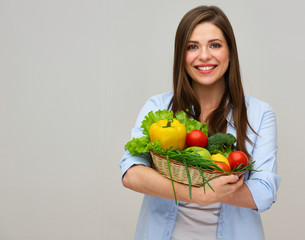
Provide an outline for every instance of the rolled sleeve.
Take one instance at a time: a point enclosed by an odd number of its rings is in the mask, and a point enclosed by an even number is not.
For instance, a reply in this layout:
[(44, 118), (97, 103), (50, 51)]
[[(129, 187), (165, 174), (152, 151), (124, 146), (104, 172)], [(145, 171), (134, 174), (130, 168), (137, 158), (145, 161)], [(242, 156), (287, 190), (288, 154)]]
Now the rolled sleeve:
[(277, 143), (277, 137), (276, 120), (274, 112), (268, 104), (266, 104), (263, 109), (262, 117), (257, 129), (258, 137), (257, 135), (254, 143), (254, 147), (252, 153), (252, 160), (255, 161), (253, 168), (258, 171), (252, 171), (249, 176), (249, 179), (245, 182), (249, 189), (252, 195), (257, 207), (259, 212), (262, 212), (270, 208), (277, 198), (276, 196), (281, 180), (279, 176), (277, 176), (277, 168), (276, 155), (278, 150)]
[(133, 156), (128, 152), (130, 151), (126, 150), (124, 155), (121, 161), (121, 178), (122, 180), (125, 173), (126, 173), (128, 169), (134, 165), (143, 165), (149, 167), (151, 166), (148, 154), (145, 157), (144, 153), (143, 156)]
[(249, 180), (245, 182), (249, 189), (253, 197), (253, 199), (256, 204), (259, 213), (268, 210), (276, 200), (276, 193), (280, 183), (280, 179), (276, 174), (269, 172), (270, 173), (258, 174), (257, 174)]

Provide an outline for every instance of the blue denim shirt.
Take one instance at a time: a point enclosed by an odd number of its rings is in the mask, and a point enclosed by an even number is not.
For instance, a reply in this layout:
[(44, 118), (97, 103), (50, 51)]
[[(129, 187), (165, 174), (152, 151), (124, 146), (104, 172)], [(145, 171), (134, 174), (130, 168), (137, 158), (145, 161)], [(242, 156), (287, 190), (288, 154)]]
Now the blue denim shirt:
[[(222, 204), (218, 225), (216, 239), (231, 240), (264, 240), (264, 235), (260, 213), (270, 208), (276, 200), (276, 193), (280, 183), (280, 179), (276, 174), (277, 168), (276, 164), (277, 140), (277, 135), (275, 115), (273, 111), (269, 105), (252, 97), (245, 97), (246, 102), (248, 117), (251, 126), (259, 135), (255, 135), (249, 128), (247, 135), (254, 144), (254, 146), (246, 142), (247, 151), (252, 155), (253, 162), (255, 161), (253, 168), (262, 171), (256, 172), (245, 172), (245, 183), (249, 188), (258, 209), (256, 210), (228, 205)], [(147, 195), (144, 195), (143, 201), (137, 225), (135, 236), (135, 240), (170, 240), (174, 226), (178, 208), (174, 200), (164, 199)], [(151, 97), (146, 103), (140, 112), (135, 125), (131, 133), (131, 138), (137, 138), (143, 136), (141, 126), (142, 119), (151, 111), (156, 111), (160, 109), (167, 109), (172, 98), (173, 93), (165, 93)], [(121, 162), (122, 177), (129, 168), (136, 164), (140, 164), (150, 166), (150, 160), (149, 156), (145, 157), (133, 156), (126, 150)], [(230, 112), (227, 118), (229, 124), (226, 132), (236, 135), (236, 130)]]

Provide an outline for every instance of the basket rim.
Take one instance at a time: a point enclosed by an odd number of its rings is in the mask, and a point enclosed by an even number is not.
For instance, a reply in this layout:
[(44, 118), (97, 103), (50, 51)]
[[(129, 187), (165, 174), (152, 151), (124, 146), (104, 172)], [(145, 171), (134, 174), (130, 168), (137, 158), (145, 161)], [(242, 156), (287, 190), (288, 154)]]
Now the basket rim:
[[(204, 172), (216, 174), (218, 173), (220, 174), (229, 175), (226, 172), (218, 170), (214, 170), (202, 168), (203, 173)], [(167, 157), (158, 153), (154, 152), (155, 151), (150, 150), (150, 153), (166, 161), (167, 161)], [(174, 159), (169, 158), (169, 160), (171, 163), (185, 167), (186, 166), (182, 163)], [(187, 164), (188, 168), (192, 168), (193, 169), (198, 170), (197, 167)], [(229, 172), (229, 174), (234, 174), (234, 172)]]

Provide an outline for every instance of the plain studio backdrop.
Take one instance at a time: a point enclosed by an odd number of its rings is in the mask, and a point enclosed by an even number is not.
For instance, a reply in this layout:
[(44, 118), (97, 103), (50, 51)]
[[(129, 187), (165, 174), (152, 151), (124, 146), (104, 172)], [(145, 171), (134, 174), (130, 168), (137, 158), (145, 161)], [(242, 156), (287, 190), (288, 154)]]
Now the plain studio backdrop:
[(119, 163), (139, 110), (150, 96), (172, 90), (172, 70), (174, 35), (180, 19), (190, 9), (202, 4), (217, 5), (225, 11), (232, 23), (237, 39), (243, 82), (246, 94), (268, 102), (276, 112), (278, 127), (278, 172), (282, 179), (277, 201), (269, 211), (262, 213), (266, 239), (300, 239), (304, 231), (305, 198), (304, 183), (304, 128), (305, 114), (304, 99), (305, 5), (304, 0), (278, 1), (257, 0), (253, 1), (235, 0), (230, 1), (154, 0), (113, 0), (109, 1), (87, 0), (55, 0), (51, 1), (29, 0), (0, 0), (0, 197), (0, 240), (70, 240), (132, 239), (143, 195), (122, 188)]

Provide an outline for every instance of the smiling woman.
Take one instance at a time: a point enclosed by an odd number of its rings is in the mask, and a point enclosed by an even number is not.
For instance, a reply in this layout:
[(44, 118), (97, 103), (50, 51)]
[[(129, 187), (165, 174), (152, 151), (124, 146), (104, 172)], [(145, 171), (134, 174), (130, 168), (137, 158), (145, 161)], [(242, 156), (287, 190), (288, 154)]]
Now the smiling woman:
[[(185, 67), (187, 73), (192, 80), (192, 87), (197, 96), (204, 96), (208, 99), (212, 99), (213, 96), (217, 96), (221, 97), (224, 94), (226, 87), (224, 75), (228, 68), (229, 62), (229, 50), (225, 39), (220, 29), (214, 25), (208, 22), (197, 25), (191, 35), (187, 49), (185, 59)], [(203, 109), (200, 119), (201, 121), (206, 122), (208, 116)], [(216, 109), (218, 102), (222, 99), (215, 98), (217, 102), (212, 103), (212, 110)], [(206, 102), (204, 99), (198, 100)], [(199, 94), (200, 92), (205, 94)], [(206, 107), (206, 104), (202, 105)]]
[(210, 23), (201, 23), (195, 27), (190, 38), (186, 53), (185, 62), (186, 70), (188, 74), (193, 80), (193, 89), (199, 88), (202, 84), (205, 88), (212, 85), (214, 88), (219, 90), (222, 96), (225, 89), (225, 82), (224, 75), (227, 70), (229, 63), (229, 50), (225, 39), (220, 29), (214, 25)]
[[(141, 123), (147, 114), (151, 111), (155, 112), (159, 110), (168, 109), (174, 112), (184, 111), (192, 118), (208, 124), (210, 137), (216, 133), (229, 133), (237, 137), (237, 149), (243, 151), (251, 161), (255, 161), (252, 168), (256, 171), (247, 172), (240, 178), (232, 175), (220, 177), (209, 181), (214, 190), (192, 187), (192, 198), (190, 198), (188, 186), (177, 182), (173, 183), (177, 194), (172, 191), (171, 180), (165, 178), (151, 168), (149, 155), (133, 156), (127, 149), (121, 161), (122, 181), (124, 186), (138, 192), (145, 194), (135, 236), (136, 240), (156, 239), (169, 240), (199, 239), (214, 240), (221, 238), (239, 240), (264, 240), (264, 235), (259, 212), (269, 209), (276, 200), (276, 195), (280, 180), (276, 173), (276, 157), (277, 147), (275, 114), (268, 104), (252, 97), (244, 96), (239, 67), (237, 48), (232, 27), (228, 19), (220, 8), (212, 6), (201, 6), (188, 11), (180, 22), (176, 32), (173, 79), (173, 93), (165, 93), (154, 96), (147, 101), (139, 114), (135, 127), (132, 131), (132, 138), (138, 138), (144, 135)], [(175, 204), (176, 197), (180, 203)]]

